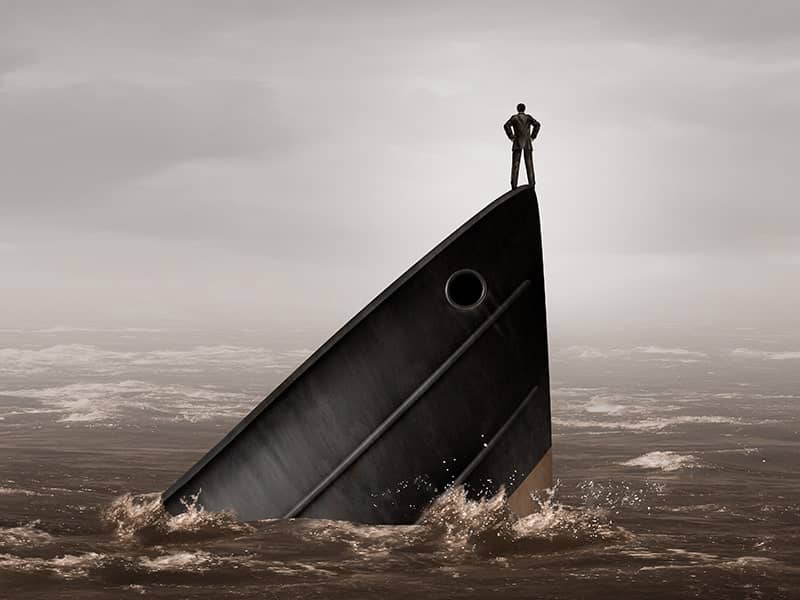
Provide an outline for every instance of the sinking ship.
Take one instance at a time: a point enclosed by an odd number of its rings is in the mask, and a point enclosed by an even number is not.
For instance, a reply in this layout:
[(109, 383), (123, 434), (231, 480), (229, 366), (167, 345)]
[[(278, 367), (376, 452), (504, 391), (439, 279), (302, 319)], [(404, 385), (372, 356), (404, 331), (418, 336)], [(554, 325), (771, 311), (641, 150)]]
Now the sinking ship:
[(166, 509), (173, 514), (183, 512), (190, 497), (206, 510), (235, 512), (243, 521), (276, 518), (323, 518), (374, 524), (403, 524), (416, 522), (430, 503), (452, 486), (464, 485), (470, 497), (493, 495), (504, 488), (511, 510), (523, 516), (533, 510), (532, 491), (552, 486), (550, 398), (544, 279), (539, 211), (535, 189), (523, 185), (495, 200), (424, 256), (331, 337), (162, 495)]

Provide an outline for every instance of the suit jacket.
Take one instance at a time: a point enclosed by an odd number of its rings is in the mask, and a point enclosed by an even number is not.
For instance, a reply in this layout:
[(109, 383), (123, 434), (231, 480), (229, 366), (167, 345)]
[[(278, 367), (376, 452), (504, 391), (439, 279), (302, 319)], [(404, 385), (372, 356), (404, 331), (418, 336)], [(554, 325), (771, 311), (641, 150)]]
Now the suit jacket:
[(513, 143), (512, 150), (532, 150), (532, 140), (537, 137), (541, 124), (529, 114), (523, 113), (517, 113), (510, 118), (503, 126), (506, 134)]

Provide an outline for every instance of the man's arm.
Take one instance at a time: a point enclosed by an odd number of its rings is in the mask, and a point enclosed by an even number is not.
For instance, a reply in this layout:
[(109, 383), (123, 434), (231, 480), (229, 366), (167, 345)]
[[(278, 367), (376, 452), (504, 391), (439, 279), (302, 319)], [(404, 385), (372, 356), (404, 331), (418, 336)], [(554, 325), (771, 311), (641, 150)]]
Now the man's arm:
[(530, 117), (531, 124), (532, 126), (531, 139), (536, 139), (537, 136), (539, 132), (541, 125), (542, 124), (535, 119), (536, 118)]
[(506, 134), (509, 140), (513, 141), (514, 137), (511, 125), (512, 120), (513, 116), (505, 123), (503, 127)]

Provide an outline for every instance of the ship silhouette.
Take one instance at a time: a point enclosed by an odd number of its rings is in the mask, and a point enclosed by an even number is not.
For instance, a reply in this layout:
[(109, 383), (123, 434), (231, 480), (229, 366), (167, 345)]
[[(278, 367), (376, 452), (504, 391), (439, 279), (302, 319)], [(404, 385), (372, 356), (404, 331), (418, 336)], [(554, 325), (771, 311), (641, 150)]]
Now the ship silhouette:
[(416, 523), (429, 504), (450, 487), (463, 485), (471, 498), (506, 491), (510, 508), (519, 515), (533, 511), (531, 491), (552, 486), (550, 399), (543, 263), (538, 201), (533, 187), (521, 186), (496, 199), (417, 262), (331, 337), (162, 495), (166, 510), (175, 514), (185, 511), (189, 497), (206, 510), (235, 512), (242, 520), (306, 517), (380, 524)]

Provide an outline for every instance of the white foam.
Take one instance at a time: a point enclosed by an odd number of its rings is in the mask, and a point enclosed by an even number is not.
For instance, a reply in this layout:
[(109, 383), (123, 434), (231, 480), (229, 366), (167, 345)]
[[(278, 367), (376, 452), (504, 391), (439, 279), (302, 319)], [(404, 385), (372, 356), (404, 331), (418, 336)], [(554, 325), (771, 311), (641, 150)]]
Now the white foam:
[(696, 457), (692, 455), (683, 455), (670, 451), (654, 451), (618, 464), (625, 466), (639, 467), (645, 469), (653, 469), (668, 472), (677, 471), (683, 469), (696, 467), (699, 463)]

